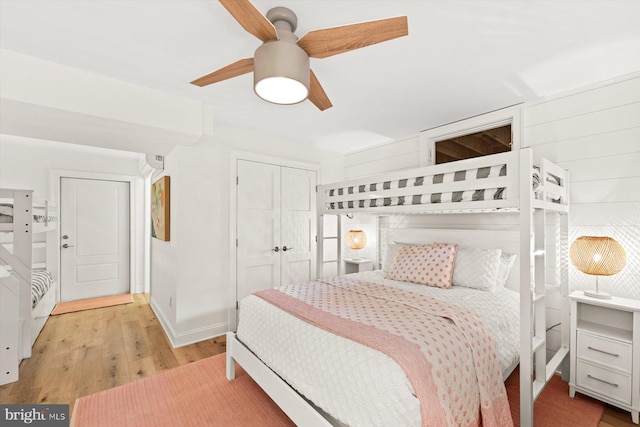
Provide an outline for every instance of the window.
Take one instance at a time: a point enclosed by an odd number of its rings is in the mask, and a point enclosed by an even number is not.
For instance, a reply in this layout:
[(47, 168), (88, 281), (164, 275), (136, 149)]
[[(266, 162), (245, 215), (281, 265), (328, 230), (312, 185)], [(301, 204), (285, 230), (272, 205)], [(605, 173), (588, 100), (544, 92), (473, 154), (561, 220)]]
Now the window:
[(420, 165), (423, 166), (444, 163), (514, 150), (518, 150), (520, 146), (521, 122), (521, 106), (514, 106), (456, 122), (421, 132), (419, 136), (420, 156)]
[(464, 159), (505, 152), (511, 150), (512, 140), (511, 124), (499, 127), (435, 142), (435, 164), (439, 164)]

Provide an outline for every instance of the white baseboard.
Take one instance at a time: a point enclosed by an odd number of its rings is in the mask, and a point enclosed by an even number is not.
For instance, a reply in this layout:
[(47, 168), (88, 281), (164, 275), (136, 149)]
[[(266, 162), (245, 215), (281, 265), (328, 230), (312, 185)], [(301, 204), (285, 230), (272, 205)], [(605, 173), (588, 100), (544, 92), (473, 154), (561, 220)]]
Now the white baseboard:
[(173, 328), (155, 302), (154, 298), (150, 298), (150, 306), (152, 309), (163, 329), (172, 347), (177, 348), (214, 338), (226, 334), (229, 330), (229, 326), (228, 322), (225, 322), (212, 325), (208, 325), (200, 328), (178, 333)]

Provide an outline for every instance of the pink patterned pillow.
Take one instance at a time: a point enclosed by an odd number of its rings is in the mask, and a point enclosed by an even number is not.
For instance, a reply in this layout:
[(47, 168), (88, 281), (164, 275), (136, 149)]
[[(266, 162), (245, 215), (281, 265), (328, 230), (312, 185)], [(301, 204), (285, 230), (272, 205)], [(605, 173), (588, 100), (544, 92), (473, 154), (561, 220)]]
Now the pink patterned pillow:
[(393, 280), (404, 281), (442, 288), (450, 288), (451, 286), (456, 253), (458, 245), (437, 243), (432, 245), (410, 246), (402, 246), (398, 248), (396, 255), (386, 278)]

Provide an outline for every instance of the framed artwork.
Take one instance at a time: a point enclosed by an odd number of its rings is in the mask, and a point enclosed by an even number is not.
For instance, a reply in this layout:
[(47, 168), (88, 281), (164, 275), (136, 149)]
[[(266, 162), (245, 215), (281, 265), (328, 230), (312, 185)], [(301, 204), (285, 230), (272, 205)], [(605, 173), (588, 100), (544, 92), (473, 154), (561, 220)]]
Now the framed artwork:
[(151, 185), (151, 205), (152, 227), (152, 237), (165, 241), (170, 241), (170, 176), (164, 176)]

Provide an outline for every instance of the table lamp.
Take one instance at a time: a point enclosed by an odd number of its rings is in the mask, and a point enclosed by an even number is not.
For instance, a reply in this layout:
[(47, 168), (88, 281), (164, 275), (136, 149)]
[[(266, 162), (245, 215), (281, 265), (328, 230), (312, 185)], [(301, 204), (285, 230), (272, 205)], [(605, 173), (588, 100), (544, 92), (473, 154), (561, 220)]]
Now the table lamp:
[(366, 245), (367, 241), (366, 233), (361, 230), (350, 230), (346, 236), (346, 243), (347, 247), (356, 251), (356, 260), (361, 259), (357, 257), (357, 251), (361, 249)]
[(579, 270), (587, 274), (596, 276), (596, 291), (584, 291), (584, 295), (597, 298), (606, 299), (612, 298), (610, 294), (604, 292), (600, 292), (598, 286), (598, 277), (614, 275), (623, 269), (626, 263), (626, 253), (623, 247), (613, 238), (601, 236), (583, 236), (576, 239), (572, 244), (570, 248), (570, 258), (573, 265)]

